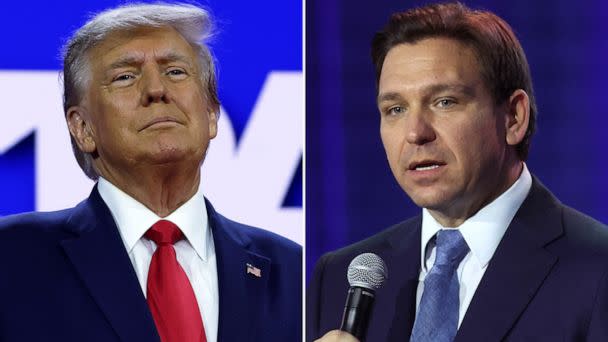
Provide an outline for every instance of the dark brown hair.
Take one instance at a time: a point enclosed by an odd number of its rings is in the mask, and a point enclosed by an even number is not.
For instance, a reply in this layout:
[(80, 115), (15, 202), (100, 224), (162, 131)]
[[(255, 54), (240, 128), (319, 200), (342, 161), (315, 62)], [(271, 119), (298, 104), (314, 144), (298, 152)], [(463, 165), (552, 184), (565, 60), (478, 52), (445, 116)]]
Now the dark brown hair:
[(376, 84), (378, 84), (384, 60), (390, 49), (397, 45), (405, 43), (415, 43), (425, 38), (442, 37), (453, 39), (472, 47), (475, 51), (481, 67), (481, 74), (497, 104), (504, 103), (516, 89), (522, 89), (528, 94), (530, 101), (530, 117), (528, 129), (524, 138), (516, 147), (517, 153), (521, 160), (526, 160), (532, 136), (535, 130), (537, 113), (530, 72), (527, 60), (522, 47), (509, 25), (502, 19), (489, 11), (473, 10), (460, 3), (455, 3), (434, 4), (393, 14), (382, 31), (376, 33), (373, 39), (371, 53), (376, 73)]

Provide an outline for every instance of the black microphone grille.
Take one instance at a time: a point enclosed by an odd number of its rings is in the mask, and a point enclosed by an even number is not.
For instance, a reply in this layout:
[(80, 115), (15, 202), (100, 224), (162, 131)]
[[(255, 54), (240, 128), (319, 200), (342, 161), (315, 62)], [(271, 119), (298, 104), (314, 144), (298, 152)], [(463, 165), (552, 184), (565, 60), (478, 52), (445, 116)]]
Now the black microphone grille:
[(378, 255), (371, 253), (364, 253), (355, 257), (351, 262), (348, 268), (347, 278), (351, 287), (357, 286), (373, 290), (380, 288), (388, 277), (388, 271), (385, 263)]

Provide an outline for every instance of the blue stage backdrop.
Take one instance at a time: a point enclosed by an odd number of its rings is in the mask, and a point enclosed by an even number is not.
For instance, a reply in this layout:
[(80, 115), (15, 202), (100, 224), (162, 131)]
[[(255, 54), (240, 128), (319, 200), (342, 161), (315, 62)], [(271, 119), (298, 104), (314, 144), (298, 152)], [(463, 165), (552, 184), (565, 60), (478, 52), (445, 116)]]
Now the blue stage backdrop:
[[(358, 2), (356, 6), (348, 0), (308, 0), (306, 20), (306, 221), (307, 273), (309, 277), (315, 263), (323, 253), (360, 240), (420, 212), (397, 185), (389, 169), (379, 135), (379, 114), (375, 104), (375, 88), (374, 73), (370, 58), (370, 42), (374, 33), (384, 25), (391, 13), (428, 3), (424, 1), (390, 1)], [(606, 22), (608, 3), (602, 0), (576, 1), (567, 0), (543, 1), (513, 0), (463, 0), (470, 7), (491, 10), (509, 22), (518, 36), (527, 54), (532, 73), (539, 112), (537, 133), (533, 140), (528, 165), (531, 171), (565, 203), (608, 224), (608, 178), (606, 174), (608, 154), (605, 130), (607, 110), (604, 106), (608, 75), (608, 26)]]
[[(210, 10), (216, 22), (216, 34), (210, 44), (216, 57), (219, 71), (219, 90), (222, 107), (218, 137), (212, 142), (203, 170), (205, 193), (222, 213), (234, 219), (270, 229), (301, 243), (303, 238), (302, 182), (303, 118), (302, 31), (302, 0), (269, 0), (262, 3), (210, 0), (200, 3)], [(0, 57), (0, 100), (2, 98), (0, 135), (0, 215), (35, 210), (53, 210), (74, 205), (89, 194), (92, 184), (80, 171), (72, 155), (61, 105), (61, 91), (58, 72), (61, 68), (59, 51), (66, 38), (93, 13), (125, 2), (116, 0), (90, 1), (65, 0), (48, 2), (4, 1), (0, 13), (0, 29), (3, 33), (3, 45)]]

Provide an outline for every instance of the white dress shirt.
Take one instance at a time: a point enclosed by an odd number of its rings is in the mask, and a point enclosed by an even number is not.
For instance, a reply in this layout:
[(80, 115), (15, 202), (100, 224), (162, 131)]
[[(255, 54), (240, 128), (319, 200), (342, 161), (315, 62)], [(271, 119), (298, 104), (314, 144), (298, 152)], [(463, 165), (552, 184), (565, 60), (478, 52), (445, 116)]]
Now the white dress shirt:
[(522, 172), (517, 181), (506, 191), (493, 201), (481, 209), (457, 228), (441, 226), (431, 215), (427, 209), (423, 209), (421, 243), (421, 269), (417, 291), (416, 305), (417, 313), (424, 288), (424, 280), (434, 263), (436, 250), (433, 237), (440, 229), (459, 229), (470, 250), (464, 258), (457, 269), (457, 275), (460, 286), (459, 297), (459, 316), (458, 327), (461, 324), (468, 307), (493, 255), (515, 214), (529, 193), (532, 182), (531, 176), (525, 164), (524, 164)]
[(208, 220), (204, 197), (201, 185), (195, 195), (167, 217), (162, 218), (108, 181), (100, 177), (98, 183), (98, 190), (103, 200), (109, 208), (114, 219), (141, 286), (144, 296), (147, 296), (147, 278), (152, 256), (156, 248), (156, 244), (144, 237), (145, 232), (157, 221), (163, 219), (170, 221), (178, 226), (186, 238), (174, 244), (178, 262), (184, 270), (192, 286), (201, 314), (208, 342), (213, 342), (217, 341), (219, 301), (218, 280), (215, 249), (211, 231), (208, 225)]

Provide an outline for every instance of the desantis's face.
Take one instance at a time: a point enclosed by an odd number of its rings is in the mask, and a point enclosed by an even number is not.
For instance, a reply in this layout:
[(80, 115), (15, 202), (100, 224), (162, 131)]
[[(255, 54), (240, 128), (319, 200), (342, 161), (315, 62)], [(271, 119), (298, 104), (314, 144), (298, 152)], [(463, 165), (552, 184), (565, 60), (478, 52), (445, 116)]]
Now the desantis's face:
[(81, 134), (79, 146), (83, 151), (99, 155), (94, 162), (97, 170), (103, 176), (111, 178), (113, 173), (129, 171), (143, 165), (157, 165), (181, 162), (201, 163), (210, 140), (216, 135), (217, 123), (216, 115), (210, 107), (201, 82), (199, 66), (196, 52), (178, 32), (171, 28), (144, 28), (132, 31), (112, 33), (101, 43), (90, 50), (88, 55), (89, 77), (82, 101), (79, 105), (67, 110), (71, 125), (79, 127), (72, 133)]
[(381, 115), (381, 136), (392, 172), (402, 188), (417, 205), (430, 209), (432, 213), (459, 219), (456, 224), (467, 218), (502, 192), (501, 173), (508, 147), (505, 139), (506, 109), (496, 105), (481, 75), (481, 68), (473, 49), (454, 40), (439, 38), (428, 38), (413, 44), (401, 44), (394, 47), (388, 52), (383, 65), (379, 85), (378, 105)]

